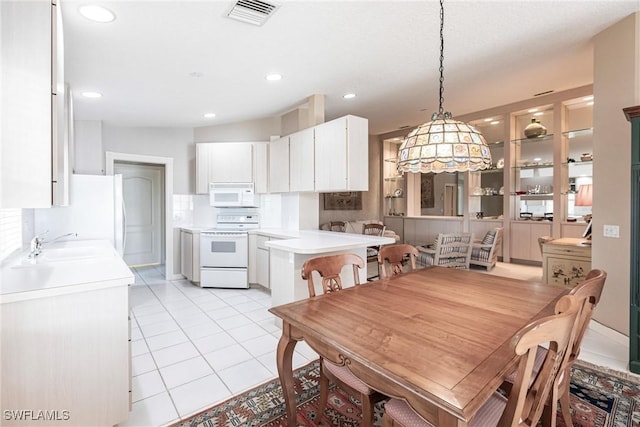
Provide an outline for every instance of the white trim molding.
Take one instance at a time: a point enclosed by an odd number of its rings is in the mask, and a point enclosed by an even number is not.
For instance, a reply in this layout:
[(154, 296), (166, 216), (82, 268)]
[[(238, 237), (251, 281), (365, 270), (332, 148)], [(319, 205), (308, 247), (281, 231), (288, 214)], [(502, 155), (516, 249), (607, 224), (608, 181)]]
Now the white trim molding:
[(173, 194), (173, 158), (126, 153), (112, 152), (108, 151), (105, 153), (106, 167), (106, 175), (114, 175), (114, 164), (117, 162), (123, 162), (140, 163), (156, 165), (163, 165), (165, 172), (164, 180), (165, 194), (165, 276), (166, 280), (176, 280), (182, 278), (182, 275), (174, 273), (174, 244), (173, 221), (173, 204), (172, 200)]

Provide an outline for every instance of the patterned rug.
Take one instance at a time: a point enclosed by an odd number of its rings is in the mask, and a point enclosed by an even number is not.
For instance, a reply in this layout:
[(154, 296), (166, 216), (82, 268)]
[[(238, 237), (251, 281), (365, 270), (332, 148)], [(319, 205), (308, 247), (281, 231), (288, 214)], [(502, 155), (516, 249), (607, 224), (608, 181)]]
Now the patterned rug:
[[(572, 370), (570, 401), (574, 427), (619, 427), (640, 425), (640, 377), (577, 361)], [(284, 400), (279, 380), (274, 379), (249, 391), (236, 396), (176, 424), (171, 427), (201, 426), (206, 427), (220, 427), (224, 426), (245, 427), (265, 426), (269, 427), (286, 426)], [(318, 426), (318, 388), (319, 363), (315, 361), (294, 371), (297, 406), (297, 425), (302, 426)], [(330, 390), (327, 416), (332, 426), (351, 427), (359, 426), (361, 414), (359, 402), (332, 386)], [(380, 425), (383, 408), (383, 402), (376, 405), (376, 426)], [(567, 427), (559, 412), (558, 427)]]

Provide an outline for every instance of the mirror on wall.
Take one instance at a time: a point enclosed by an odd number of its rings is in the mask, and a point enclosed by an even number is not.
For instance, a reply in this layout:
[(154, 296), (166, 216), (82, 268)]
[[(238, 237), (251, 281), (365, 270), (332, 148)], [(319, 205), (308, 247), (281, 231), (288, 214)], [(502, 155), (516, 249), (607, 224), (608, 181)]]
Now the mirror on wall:
[(424, 173), (420, 174), (420, 215), (435, 216), (459, 216), (463, 215), (463, 204), (462, 200), (464, 193), (464, 173), (454, 172), (456, 173)]

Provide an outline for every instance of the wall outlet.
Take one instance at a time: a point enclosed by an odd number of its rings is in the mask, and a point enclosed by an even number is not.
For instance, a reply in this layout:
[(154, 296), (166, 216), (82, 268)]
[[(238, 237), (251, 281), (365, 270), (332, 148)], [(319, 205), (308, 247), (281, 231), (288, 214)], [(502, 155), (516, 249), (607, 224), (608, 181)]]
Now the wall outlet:
[(604, 225), (603, 229), (603, 233), (604, 237), (608, 237), (619, 238), (619, 228), (621, 228), (617, 225)]

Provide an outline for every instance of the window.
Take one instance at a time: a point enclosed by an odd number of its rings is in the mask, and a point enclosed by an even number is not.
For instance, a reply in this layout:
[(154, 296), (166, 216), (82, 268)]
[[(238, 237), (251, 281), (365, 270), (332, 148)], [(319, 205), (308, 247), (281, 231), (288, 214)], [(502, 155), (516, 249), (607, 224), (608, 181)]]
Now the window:
[(0, 260), (5, 258), (17, 249), (20, 249), (22, 245), (22, 220), (21, 209), (0, 209)]

